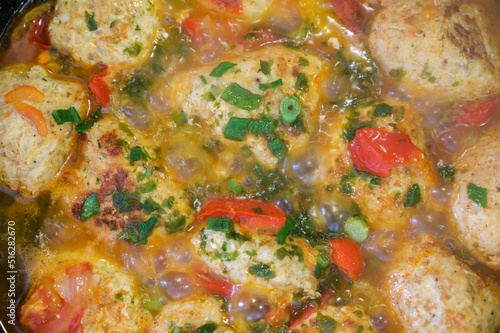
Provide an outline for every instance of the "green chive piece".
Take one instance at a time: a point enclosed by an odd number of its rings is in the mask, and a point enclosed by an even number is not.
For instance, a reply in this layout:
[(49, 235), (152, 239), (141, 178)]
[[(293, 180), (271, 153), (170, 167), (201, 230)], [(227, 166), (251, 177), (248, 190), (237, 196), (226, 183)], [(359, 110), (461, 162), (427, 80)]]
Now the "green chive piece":
[(297, 77), (295, 85), (295, 89), (306, 92), (309, 90), (308, 81), (306, 75), (298, 71), (296, 75)]
[(469, 199), (470, 199), (481, 207), (486, 209), (487, 203), (487, 189), (485, 188), (480, 187), (472, 183), (469, 183), (467, 187), (467, 195)]
[(329, 266), (330, 262), (328, 258), (324, 253), (320, 253), (320, 254), (318, 257), (318, 259), (314, 269), (314, 273), (316, 278), (319, 279), (328, 266)]
[(251, 121), (248, 128), (248, 132), (250, 133), (264, 135), (272, 134), (277, 126), (278, 125), (278, 121), (274, 119), (268, 118), (261, 118), (263, 119), (251, 120)]
[(208, 83), (206, 79), (202, 74), (200, 77), (200, 81), (201, 80), (203, 84), (207, 84)]
[(187, 123), (188, 121), (188, 119), (186, 113), (182, 110), (179, 111), (173, 114), (173, 119), (174, 123), (178, 126), (181, 126)]
[(140, 146), (137, 146), (131, 149), (130, 150), (130, 154), (129, 158), (131, 165), (134, 165), (134, 162), (136, 162), (140, 160), (144, 160), (146, 159), (145, 154)]
[(368, 238), (369, 234), (369, 228), (366, 222), (362, 217), (358, 216), (350, 216), (344, 225), (344, 229), (348, 237), (356, 242), (360, 243), (364, 241)]
[(210, 76), (219, 78), (220, 77), (227, 71), (232, 68), (236, 66), (236, 64), (228, 62), (222, 62), (209, 74)]
[(231, 117), (228, 122), (225, 128), (224, 133), (225, 138), (232, 140), (239, 141), (241, 141), (246, 133), (248, 127), (251, 121), (251, 119), (245, 118)]
[(406, 198), (404, 203), (404, 207), (416, 207), (420, 201), (421, 199), (420, 189), (418, 185), (414, 183), (410, 188), (407, 193)]
[(81, 221), (84, 221), (97, 214), (99, 210), (99, 206), (97, 194), (98, 193), (94, 192), (88, 196), (84, 201), (81, 211)]
[(194, 331), (194, 333), (213, 333), (217, 327), (217, 324), (213, 322), (208, 322), (210, 323), (205, 324), (202, 326), (201, 326)]
[(268, 188), (271, 186), (271, 182), (268, 177), (259, 164), (255, 164), (253, 170), (254, 172), (257, 176), (262, 185), (266, 188)]
[(322, 332), (335, 332), (338, 322), (329, 316), (325, 315), (324, 315), (320, 312), (318, 312), (316, 316), (317, 326), (319, 327), (319, 331)]
[(139, 42), (133, 42), (130, 47), (126, 48), (124, 51), (124, 53), (126, 53), (133, 57), (134, 57), (138, 56), (142, 49), (142, 44)]
[(280, 244), (284, 244), (288, 236), (295, 227), (296, 225), (296, 221), (290, 216), (289, 215), (286, 219), (285, 225), (277, 231), (278, 243)]
[(376, 106), (374, 110), (374, 116), (379, 117), (387, 117), (392, 115), (392, 113), (393, 107), (385, 103), (381, 103), (377, 105)]
[(229, 232), (233, 230), (234, 228), (234, 221), (228, 218), (223, 218), (214, 217), (212, 218), (207, 218), (207, 229), (210, 230), (222, 232)]
[(298, 65), (301, 66), (305, 67), (309, 65), (309, 61), (305, 58), (301, 57), (299, 59)]
[(165, 222), (165, 227), (168, 234), (179, 232), (183, 230), (185, 226), (186, 217), (184, 216), (180, 216), (169, 221)]
[(282, 79), (278, 79), (278, 80), (268, 83), (260, 83), (259, 85), (259, 89), (263, 91), (267, 90), (268, 89), (275, 88), (283, 85), (283, 83)]
[(55, 110), (51, 113), (54, 119), (58, 125), (61, 125), (67, 122), (69, 122), (80, 123), (82, 120), (79, 115), (75, 108), (73, 106), (68, 109), (61, 109)]
[(261, 106), (262, 102), (262, 96), (255, 94), (235, 83), (231, 83), (224, 91), (221, 96), (222, 99), (228, 103), (241, 109), (249, 111), (253, 110)]
[(267, 145), (269, 149), (270, 149), (273, 155), (277, 157), (279, 161), (282, 161), (286, 155), (286, 148), (279, 138), (277, 138), (267, 143)]
[(280, 106), (280, 117), (283, 122), (288, 124), (293, 123), (302, 110), (300, 99), (296, 96), (289, 97), (287, 96), (282, 99)]
[(98, 29), (97, 24), (94, 18), (95, 14), (93, 12), (91, 16), (86, 10), (85, 12), (85, 20), (89, 31), (94, 31)]
[(270, 266), (261, 262), (257, 264), (250, 266), (248, 270), (250, 274), (266, 279), (274, 278), (275, 276), (275, 272), (271, 270)]
[(234, 192), (237, 194), (242, 194), (244, 192), (244, 188), (235, 181), (232, 179), (230, 179), (228, 183), (229, 188)]
[(407, 74), (407, 72), (401, 68), (392, 68), (389, 73), (391, 77), (398, 79), (402, 78), (403, 77)]
[(260, 60), (260, 70), (264, 75), (269, 76), (271, 71), (271, 62), (267, 61)]

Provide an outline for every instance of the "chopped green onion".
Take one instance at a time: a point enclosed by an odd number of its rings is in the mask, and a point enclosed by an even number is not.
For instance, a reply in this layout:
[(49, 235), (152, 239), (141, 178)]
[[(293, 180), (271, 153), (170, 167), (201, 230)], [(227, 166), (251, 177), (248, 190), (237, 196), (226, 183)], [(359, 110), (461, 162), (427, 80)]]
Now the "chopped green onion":
[(377, 105), (376, 106), (374, 110), (374, 116), (379, 117), (387, 117), (392, 115), (392, 113), (393, 107), (385, 103), (381, 103)]
[(85, 20), (87, 24), (89, 31), (94, 31), (98, 29), (97, 24), (94, 18), (95, 14), (93, 12), (91, 16), (86, 10), (85, 13)]
[(97, 194), (98, 193), (94, 192), (88, 196), (84, 201), (81, 211), (81, 221), (84, 221), (97, 214), (99, 210), (99, 206)]
[(298, 90), (306, 92), (309, 90), (308, 84), (308, 80), (305, 74), (298, 72), (297, 71), (296, 77), (297, 77), (295, 85), (295, 88)]
[(228, 183), (229, 188), (234, 192), (237, 194), (242, 194), (244, 192), (244, 188), (235, 181), (232, 179), (230, 179)]
[(295, 227), (296, 225), (296, 221), (290, 216), (289, 215), (286, 219), (285, 225), (277, 232), (278, 242), (280, 244), (284, 244), (288, 236)]
[(130, 149), (130, 154), (129, 158), (131, 165), (134, 165), (134, 162), (141, 160), (146, 160), (146, 154), (142, 149), (140, 146), (133, 147), (135, 148)]
[(270, 266), (261, 262), (260, 263), (250, 266), (248, 270), (250, 274), (266, 279), (274, 278), (275, 276), (275, 272), (271, 270)]
[(344, 229), (349, 238), (359, 243), (363, 242), (368, 238), (369, 234), (369, 228), (366, 222), (362, 217), (358, 216), (350, 216), (344, 225)]
[(265, 135), (271, 134), (275, 131), (274, 130), (278, 124), (278, 121), (274, 119), (268, 118), (261, 118), (263, 119), (251, 120), (251, 121), (249, 125), (248, 130), (249, 133)]
[(480, 187), (472, 183), (469, 183), (467, 187), (467, 195), (469, 199), (470, 199), (481, 207), (486, 209), (487, 203), (487, 189), (485, 188)]
[(213, 217), (211, 218), (207, 218), (207, 229), (210, 230), (224, 232), (229, 232), (233, 230), (234, 228), (234, 221), (228, 218), (225, 218)]
[(181, 126), (187, 123), (188, 121), (188, 119), (186, 113), (182, 110), (179, 111), (173, 114), (173, 119), (174, 123), (178, 126)]
[(139, 42), (134, 42), (129, 47), (124, 50), (124, 53), (126, 53), (133, 57), (138, 56), (142, 49), (142, 44)]
[(79, 115), (75, 108), (73, 106), (68, 109), (61, 109), (55, 110), (51, 113), (54, 119), (58, 125), (61, 125), (67, 122), (69, 122), (80, 123), (82, 120)]
[(277, 138), (267, 143), (269, 144), (267, 144), (268, 147), (271, 151), (273, 155), (277, 157), (279, 161), (283, 160), (286, 154), (286, 148), (279, 138)]
[(324, 253), (320, 253), (320, 254), (318, 257), (317, 262), (314, 269), (314, 273), (316, 278), (319, 279), (328, 266), (329, 266), (330, 262), (328, 258)]
[(216, 99), (216, 98), (211, 92), (207, 92), (201, 95), (201, 96), (205, 101), (210, 102), (217, 100)]
[(282, 99), (280, 106), (280, 117), (283, 122), (289, 124), (294, 122), (302, 110), (300, 99), (296, 96), (289, 97), (287, 96)]
[(401, 68), (392, 68), (389, 73), (391, 77), (399, 79), (403, 77), (407, 74), (407, 72)]
[(268, 177), (259, 164), (255, 164), (253, 170), (258, 177), (262, 184), (265, 188), (269, 188), (271, 185), (271, 183)]
[(232, 140), (241, 141), (246, 133), (248, 127), (250, 123), (251, 119), (245, 118), (231, 117), (228, 122), (225, 128), (224, 133), (225, 138)]
[(122, 301), (124, 300), (123, 294), (124, 293), (120, 292), (115, 295), (115, 299)]
[(278, 79), (278, 80), (268, 83), (260, 83), (259, 85), (259, 89), (263, 91), (267, 90), (268, 89), (275, 88), (283, 85), (283, 83), (282, 79)]
[(305, 67), (309, 65), (309, 61), (305, 58), (301, 57), (299, 59), (298, 65), (301, 66)]
[(270, 74), (271, 66), (272, 63), (268, 61), (266, 61), (260, 60), (260, 70), (258, 71), (262, 71), (263, 74), (267, 76), (271, 75)]
[(165, 222), (165, 226), (167, 233), (174, 233), (182, 231), (184, 228), (186, 219), (185, 216), (180, 216), (169, 221)]
[(421, 199), (420, 189), (418, 185), (414, 183), (410, 188), (407, 193), (406, 198), (404, 203), (404, 207), (416, 207), (420, 201)]
[(217, 324), (213, 322), (209, 322), (209, 323), (203, 325), (198, 328), (193, 332), (195, 333), (213, 333), (217, 327)]
[(202, 74), (200, 77), (200, 81), (201, 80), (203, 84), (207, 84), (208, 83), (206, 79)]
[(262, 96), (255, 94), (235, 83), (231, 83), (224, 91), (221, 96), (222, 99), (228, 103), (241, 109), (249, 111), (253, 110), (261, 106), (262, 102)]
[(222, 62), (209, 74), (210, 76), (219, 78), (220, 77), (227, 71), (232, 68), (236, 66), (236, 64), (227, 62)]

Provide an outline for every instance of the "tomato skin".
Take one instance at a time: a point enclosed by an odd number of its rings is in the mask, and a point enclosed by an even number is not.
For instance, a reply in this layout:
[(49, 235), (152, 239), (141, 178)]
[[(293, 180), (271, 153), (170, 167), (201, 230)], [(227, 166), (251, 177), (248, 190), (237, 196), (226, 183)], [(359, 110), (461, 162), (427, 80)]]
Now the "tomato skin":
[(354, 280), (358, 279), (362, 272), (364, 267), (363, 261), (363, 257), (360, 248), (358, 244), (352, 240), (348, 238), (342, 239), (334, 239), (328, 240), (332, 248), (331, 257), (334, 264), (342, 270), (350, 277)]
[(388, 177), (392, 168), (399, 165), (406, 165), (415, 163), (422, 159), (422, 152), (412, 143), (410, 138), (407, 134), (400, 132), (391, 132), (380, 129), (364, 128), (357, 131), (354, 139), (349, 145), (349, 150), (353, 163), (357, 170), (361, 171), (365, 171), (382, 178)]
[(110, 99), (110, 91), (109, 87), (105, 81), (99, 77), (95, 76), (96, 77), (93, 77), (89, 84), (89, 87), (96, 97), (97, 97), (99, 104), (105, 107), (109, 105)]
[(364, 28), (366, 20), (366, 10), (358, 0), (330, 0), (334, 7), (336, 12), (339, 16), (346, 24), (347, 26), (353, 33), (358, 34), (362, 32)]
[(229, 199), (211, 199), (203, 204), (198, 214), (198, 219), (205, 220), (210, 217), (227, 217), (233, 219), (246, 229), (257, 232), (260, 229), (275, 234), (279, 229), (285, 225), (286, 219), (286, 215), (284, 211), (273, 203), (269, 202), (252, 199)]
[(470, 126), (481, 126), (487, 123), (493, 116), (497, 110), (498, 106), (497, 102), (493, 100), (489, 100), (467, 107), (460, 115), (456, 116), (455, 120), (459, 123)]
[(49, 20), (48, 16), (46, 12), (45, 12), (36, 18), (30, 31), (29, 40), (31, 43), (39, 46), (44, 49), (50, 49), (50, 40), (48, 32), (48, 26)]
[(219, 277), (213, 276), (208, 274), (200, 271), (194, 273), (196, 280), (200, 282), (203, 286), (212, 292), (227, 298), (231, 297), (235, 291), (235, 287), (228, 281)]

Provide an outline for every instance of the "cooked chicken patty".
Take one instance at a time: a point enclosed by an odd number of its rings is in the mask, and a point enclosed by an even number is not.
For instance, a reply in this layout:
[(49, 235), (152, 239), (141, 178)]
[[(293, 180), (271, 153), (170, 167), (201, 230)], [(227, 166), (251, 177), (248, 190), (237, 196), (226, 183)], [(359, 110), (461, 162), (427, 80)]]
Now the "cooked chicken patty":
[(386, 72), (395, 71), (395, 76), (404, 75), (402, 79), (415, 85), (443, 95), (454, 100), (477, 99), (495, 92), (499, 90), (500, 58), (498, 52), (498, 46), (494, 40), (485, 10), (479, 5), (472, 5), (448, 0), (412, 2), (401, 0), (390, 4), (378, 13), (374, 20), (369, 37), (370, 49)]
[(60, 51), (69, 55), (77, 61), (87, 64), (103, 64), (132, 65), (137, 63), (150, 52), (159, 23), (156, 13), (154, 1), (140, 0), (113, 1), (75, 0), (58, 0), (55, 6), (54, 15), (49, 25), (48, 30), (52, 45)]
[(20, 320), (23, 326), (35, 332), (49, 331), (54, 332), (61, 332), (80, 327), (82, 332), (138, 332), (140, 326), (151, 316), (140, 308), (141, 301), (139, 293), (132, 278), (109, 262), (97, 258), (77, 259), (79, 255), (69, 253), (58, 257), (40, 268), (36, 273), (28, 296), (20, 308)]
[[(226, 143), (237, 142), (234, 138), (229, 141), (226, 129), (228, 123), (232, 117), (252, 119), (270, 118), (277, 121), (275, 130), (270, 132), (290, 150), (307, 143), (308, 119), (310, 114), (315, 113), (318, 105), (321, 75), (326, 66), (322, 60), (311, 54), (278, 46), (268, 46), (238, 57), (227, 57), (216, 63), (184, 72), (175, 76), (170, 85), (172, 106), (174, 110), (182, 109), (186, 113), (189, 123), (200, 123), (212, 134)], [(280, 122), (280, 104), (284, 97), (299, 97), (303, 112), (301, 116), (305, 124), (304, 130), (297, 130), (292, 126)], [(243, 138), (258, 159), (264, 164), (274, 166), (282, 156), (276, 156), (263, 135), (248, 134)]]
[(425, 236), (421, 241), (406, 244), (395, 256), (393, 266), (388, 270), (387, 281), (385, 287), (388, 299), (401, 317), (403, 325), (408, 332), (496, 332), (500, 326), (500, 298), (497, 285), (480, 277), (465, 263), (456, 258), (450, 251), (439, 246), (436, 241), (429, 236)]
[(57, 124), (52, 114), (53, 110), (67, 109), (74, 107), (80, 116), (84, 119), (88, 106), (86, 88), (78, 82), (68, 80), (62, 81), (51, 78), (42, 67), (36, 66), (27, 71), (18, 69), (7, 69), (0, 71), (0, 79), (2, 83), (0, 87), (0, 183), (26, 197), (36, 196), (55, 178), (70, 154), (76, 143), (77, 134), (72, 123)]
[[(461, 239), (474, 256), (488, 265), (496, 268), (500, 267), (500, 159), (500, 144), (498, 140), (500, 133), (500, 124), (496, 124), (483, 133), (478, 142), (463, 155), (456, 163), (456, 174), (452, 199), (455, 221)], [(477, 203), (479, 192), (474, 192), (475, 187), (480, 191), (485, 191), (486, 196), (484, 201), (485, 207)]]

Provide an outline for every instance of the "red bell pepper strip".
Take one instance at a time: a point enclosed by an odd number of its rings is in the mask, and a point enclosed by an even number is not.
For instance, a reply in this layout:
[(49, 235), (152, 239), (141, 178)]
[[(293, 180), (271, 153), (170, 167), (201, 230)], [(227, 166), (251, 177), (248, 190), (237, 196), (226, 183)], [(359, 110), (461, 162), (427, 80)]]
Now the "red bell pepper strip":
[(493, 116), (497, 110), (498, 106), (497, 102), (492, 100), (488, 100), (468, 107), (463, 112), (455, 118), (458, 123), (464, 124), (470, 126), (480, 126), (486, 124)]
[(110, 91), (109, 87), (105, 81), (99, 77), (95, 76), (96, 77), (93, 77), (89, 84), (89, 87), (96, 97), (97, 97), (99, 104), (105, 107), (109, 105), (110, 99)]
[(363, 31), (366, 21), (366, 17), (367, 13), (365, 9), (359, 1), (355, 0), (330, 0), (333, 5), (338, 16), (344, 21), (347, 26), (353, 33), (358, 34)]
[(202, 205), (197, 217), (203, 221), (210, 217), (225, 217), (233, 219), (243, 227), (252, 231), (265, 230), (274, 234), (285, 225), (286, 219), (286, 215), (284, 211), (273, 203), (269, 202), (252, 199), (224, 199), (213, 199), (209, 200)]
[(332, 262), (354, 280), (358, 279), (362, 272), (364, 267), (362, 254), (360, 248), (358, 244), (352, 240), (348, 238), (342, 239), (334, 239), (328, 240), (332, 248), (331, 255)]
[(380, 129), (364, 128), (357, 131), (354, 140), (349, 144), (349, 149), (353, 163), (357, 170), (361, 171), (365, 171), (382, 178), (388, 177), (392, 168), (399, 165), (406, 165), (415, 163), (422, 159), (422, 151), (412, 143), (410, 138), (407, 134), (400, 132), (391, 132)]
[(44, 49), (50, 49), (50, 40), (48, 32), (48, 26), (49, 20), (48, 16), (46, 12), (43, 12), (40, 16), (36, 18), (31, 28), (29, 37), (29, 41), (33, 44), (37, 45)]
[(227, 298), (231, 297), (235, 290), (235, 286), (230, 282), (220, 277), (215, 276), (211, 275), (207, 272), (205, 273), (201, 271), (194, 272), (195, 279), (200, 282), (204, 287), (210, 291), (219, 295)]

